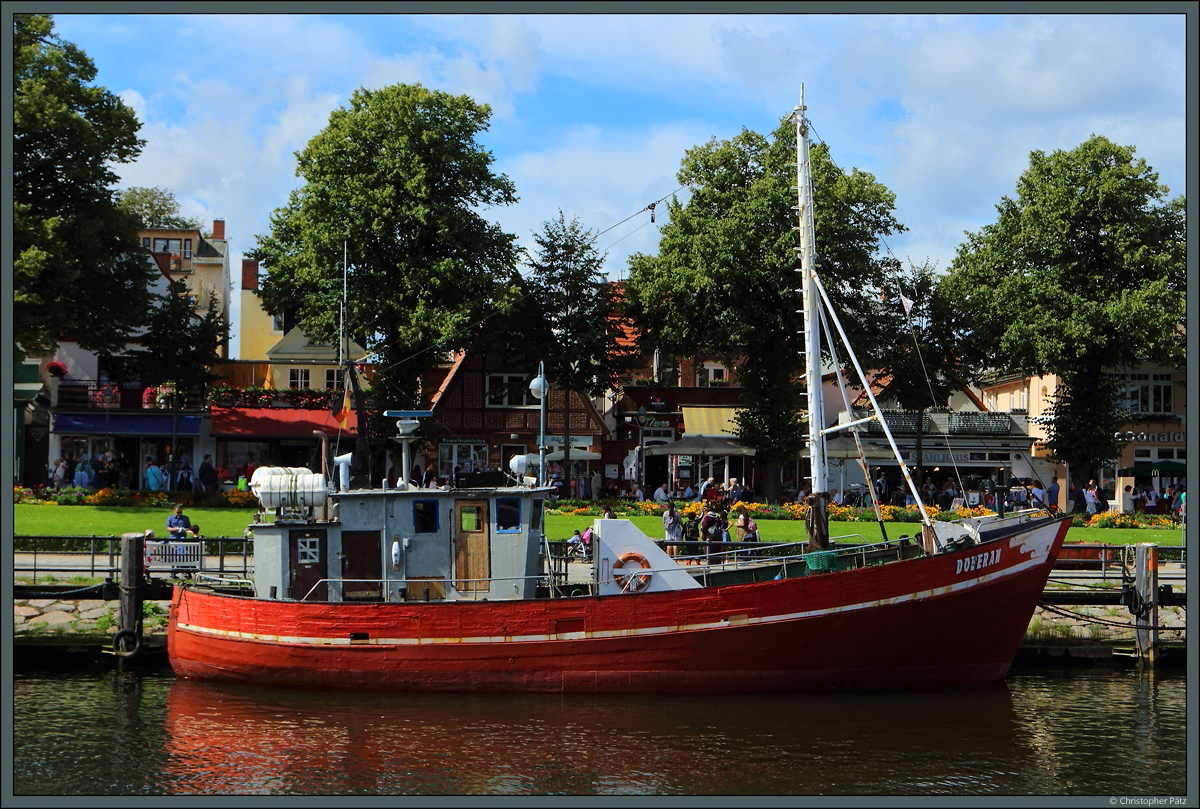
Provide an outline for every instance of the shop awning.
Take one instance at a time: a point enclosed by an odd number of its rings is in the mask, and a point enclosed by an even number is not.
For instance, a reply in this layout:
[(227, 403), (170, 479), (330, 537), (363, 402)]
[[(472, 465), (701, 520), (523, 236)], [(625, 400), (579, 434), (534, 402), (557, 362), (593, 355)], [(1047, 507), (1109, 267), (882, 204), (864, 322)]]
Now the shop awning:
[(709, 406), (682, 406), (682, 412), (685, 431), (684, 437), (701, 436), (736, 438), (739, 434), (735, 419), (738, 408)]
[[(214, 406), (210, 408), (212, 435), (220, 437), (249, 436), (283, 436), (311, 438), (314, 430), (320, 430), (331, 436), (337, 436), (340, 428), (330, 411), (325, 409), (267, 408), (239, 408)], [(356, 436), (357, 416), (352, 412), (347, 420), (347, 428), (341, 434)]]
[(109, 412), (105, 413), (57, 413), (53, 415), (52, 433), (65, 433), (131, 435), (164, 435), (199, 436), (201, 417), (197, 415), (180, 415), (175, 417), (168, 413)]

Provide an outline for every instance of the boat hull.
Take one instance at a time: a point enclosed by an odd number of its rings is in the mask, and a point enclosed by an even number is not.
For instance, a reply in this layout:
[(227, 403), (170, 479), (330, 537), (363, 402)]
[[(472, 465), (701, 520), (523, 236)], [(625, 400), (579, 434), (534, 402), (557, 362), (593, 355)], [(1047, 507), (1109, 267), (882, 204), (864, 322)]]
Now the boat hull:
[(960, 551), (797, 578), (668, 592), (489, 602), (311, 603), (220, 595), (190, 587), (177, 587), (172, 600), (168, 640), (171, 665), (179, 677), (309, 687), (437, 691), (710, 693), (799, 691), (931, 686), (995, 681), (1005, 678), (1070, 524), (1067, 520), (1051, 519), (1028, 524), (1011, 534)]

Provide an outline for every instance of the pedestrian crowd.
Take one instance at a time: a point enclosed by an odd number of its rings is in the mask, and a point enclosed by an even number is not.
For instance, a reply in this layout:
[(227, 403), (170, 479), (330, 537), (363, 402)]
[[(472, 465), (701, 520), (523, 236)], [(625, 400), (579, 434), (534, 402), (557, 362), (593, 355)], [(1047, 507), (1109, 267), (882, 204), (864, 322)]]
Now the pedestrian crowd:
[(108, 488), (127, 489), (142, 489), (148, 491), (193, 491), (199, 494), (212, 494), (219, 490), (219, 472), (213, 464), (211, 455), (205, 455), (198, 469), (194, 472), (188, 459), (184, 458), (173, 474), (168, 467), (159, 463), (151, 456), (146, 456), (140, 479), (135, 481), (137, 474), (130, 459), (124, 455), (118, 457), (113, 451), (107, 451), (90, 458), (85, 454), (76, 459), (71, 453), (48, 464), (46, 484), (49, 489), (60, 491), (71, 488), (87, 490), (99, 490)]

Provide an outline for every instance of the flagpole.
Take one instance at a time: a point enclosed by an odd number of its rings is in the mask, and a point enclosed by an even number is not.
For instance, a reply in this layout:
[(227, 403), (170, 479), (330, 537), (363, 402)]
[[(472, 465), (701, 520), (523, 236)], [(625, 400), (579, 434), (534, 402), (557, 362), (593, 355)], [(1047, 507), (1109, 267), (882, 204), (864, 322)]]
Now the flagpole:
[[(344, 239), (343, 248), (343, 297), (340, 309), (338, 356), (338, 362), (339, 366), (343, 365), (344, 356), (343, 351), (343, 347), (346, 341), (345, 332), (345, 323), (347, 292), (348, 254), (348, 244)], [(348, 355), (348, 346), (345, 352)]]

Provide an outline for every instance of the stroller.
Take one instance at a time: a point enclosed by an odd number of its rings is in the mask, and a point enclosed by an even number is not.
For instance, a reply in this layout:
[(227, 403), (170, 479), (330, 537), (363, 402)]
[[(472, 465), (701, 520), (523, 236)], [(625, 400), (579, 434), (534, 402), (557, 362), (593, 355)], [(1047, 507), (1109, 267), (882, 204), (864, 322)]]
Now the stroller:
[(587, 527), (580, 535), (578, 532), (569, 540), (568, 547), (572, 555), (583, 561), (590, 561), (592, 554), (592, 527)]

